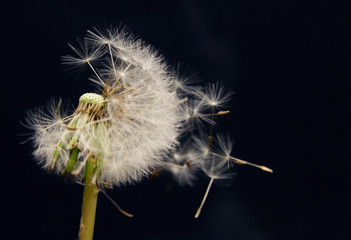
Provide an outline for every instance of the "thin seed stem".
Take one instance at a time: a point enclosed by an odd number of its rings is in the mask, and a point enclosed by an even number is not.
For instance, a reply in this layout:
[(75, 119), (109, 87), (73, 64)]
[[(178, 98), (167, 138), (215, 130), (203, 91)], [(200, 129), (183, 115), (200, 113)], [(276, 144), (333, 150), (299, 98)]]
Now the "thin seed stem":
[(124, 72), (126, 72), (132, 64), (133, 63), (129, 63), (128, 65), (124, 70)]
[(105, 85), (105, 84), (100, 77), (94, 68), (91, 64), (90, 61), (86, 60), (88, 61), (86, 61), (90, 67), (93, 71), (94, 73), (102, 84), (103, 84), (104, 87)]
[(79, 240), (92, 240), (93, 238), (95, 219), (97, 200), (99, 190), (96, 184), (91, 181), (96, 164), (89, 160), (88, 160), (86, 165), (85, 174), (86, 172), (85, 186), (83, 198), (82, 214), (81, 219), (79, 235)]
[(200, 206), (197, 211), (195, 215), (195, 218), (198, 218), (201, 212), (203, 206), (205, 202), (208, 195), (210, 189), (214, 180), (214, 178), (211, 178), (210, 182), (209, 183), (204, 196)]
[(112, 52), (111, 45), (112, 44), (108, 43), (109, 51), (112, 65), (114, 73), (116, 80), (117, 82), (118, 77), (116, 71), (114, 60), (113, 61), (113, 56)]
[(105, 197), (109, 199), (114, 206), (123, 214), (128, 217), (133, 217), (134, 215), (129, 213), (125, 211), (110, 197), (103, 189), (99, 188), (101, 192), (105, 195)]
[[(210, 130), (209, 139), (208, 148), (210, 149), (212, 148), (213, 138), (213, 124), (210, 124)], [(213, 108), (212, 106), (211, 113), (211, 120), (213, 121), (214, 106)]]

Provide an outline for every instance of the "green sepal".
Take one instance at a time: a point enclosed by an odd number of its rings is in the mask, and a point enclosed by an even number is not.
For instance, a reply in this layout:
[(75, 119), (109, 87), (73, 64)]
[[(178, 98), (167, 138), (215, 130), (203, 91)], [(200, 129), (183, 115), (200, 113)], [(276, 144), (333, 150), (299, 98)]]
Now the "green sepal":
[(78, 157), (79, 151), (80, 151), (78, 147), (74, 147), (76, 148), (73, 148), (70, 154), (70, 157), (65, 169), (63, 171), (61, 174), (61, 177), (64, 178), (69, 174), (77, 163), (78, 161)]
[[(72, 124), (70, 126), (79, 128), (88, 122), (89, 118), (86, 114), (83, 114), (73, 121), (72, 120)], [(73, 130), (71, 131), (75, 131), (72, 136), (69, 143), (66, 147), (66, 149), (70, 150), (76, 144), (78, 140), (79, 135), (76, 131), (78, 130)]]
[(52, 159), (50, 165), (49, 172), (53, 171), (55, 167), (57, 159), (58, 159), (60, 155), (60, 151), (64, 150), (63, 149), (63, 145), (61, 141), (55, 146), (55, 148)]

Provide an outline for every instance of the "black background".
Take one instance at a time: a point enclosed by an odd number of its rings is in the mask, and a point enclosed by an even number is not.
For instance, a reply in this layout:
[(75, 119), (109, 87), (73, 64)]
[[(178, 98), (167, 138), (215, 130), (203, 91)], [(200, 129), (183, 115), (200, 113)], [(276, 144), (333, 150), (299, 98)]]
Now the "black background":
[(194, 188), (173, 186), (170, 178), (164, 177), (109, 191), (110, 195), (125, 209), (135, 214), (135, 219), (123, 217), (102, 194), (98, 202), (95, 232), (95, 239), (245, 239), (249, 240), (294, 239), (349, 239), (350, 216), (347, 195), (350, 152), (350, 63), (351, 49), (350, 26), (351, 22), (349, 6), (333, 1), (143, 1), (31, 1), (1, 2), (2, 19), (1, 36), (2, 121), (3, 133), (1, 175), (2, 222), (0, 239), (76, 239), (79, 227), (82, 187), (45, 172), (36, 164), (31, 155), (31, 144), (18, 144), (26, 139), (27, 129), (19, 123), (24, 121), (25, 110), (45, 104), (51, 97), (64, 97), (75, 103), (80, 95), (92, 88), (87, 80), (88, 72), (73, 74), (65, 72), (60, 62), (60, 57), (70, 52), (67, 43), (84, 36), (86, 30), (93, 27), (128, 26), (130, 31), (158, 49), (171, 64), (182, 63), (207, 82), (221, 81), (224, 86), (234, 90), (235, 94), (230, 104), (231, 115), (220, 118), (214, 131), (231, 134), (235, 139), (234, 156), (274, 168), (274, 175), (241, 165), (236, 168), (237, 175), (229, 188), (213, 187), (199, 220), (193, 218), (205, 190), (208, 179), (201, 179)]

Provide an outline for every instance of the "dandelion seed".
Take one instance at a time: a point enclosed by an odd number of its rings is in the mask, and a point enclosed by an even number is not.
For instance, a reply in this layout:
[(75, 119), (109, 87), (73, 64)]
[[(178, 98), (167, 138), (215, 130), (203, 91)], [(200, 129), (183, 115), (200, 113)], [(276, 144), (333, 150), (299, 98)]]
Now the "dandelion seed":
[(210, 178), (210, 181), (207, 187), (205, 194), (201, 203), (194, 217), (198, 218), (202, 210), (204, 204), (206, 200), (212, 185), (215, 180), (218, 181), (222, 181), (222, 183), (227, 181), (231, 179), (234, 175), (234, 174), (227, 165), (225, 160), (222, 160), (224, 159), (213, 156), (208, 157), (203, 163), (202, 168), (203, 172)]
[(192, 131), (196, 128), (204, 128), (204, 123), (208, 123), (214, 126), (215, 122), (213, 119), (211, 114), (204, 114), (206, 107), (203, 103), (203, 102), (197, 99), (187, 99), (187, 101), (183, 102), (181, 106), (182, 106), (182, 112), (183, 120), (186, 124), (188, 130)]
[(218, 182), (219, 180), (223, 185), (235, 175), (231, 169), (231, 163), (241, 164), (245, 164), (256, 167), (268, 172), (273, 172), (272, 170), (264, 166), (257, 165), (249, 162), (232, 157), (231, 155), (233, 144), (231, 139), (229, 135), (224, 136), (224, 135), (219, 134), (214, 137), (213, 144), (211, 142), (212, 138), (208, 138), (210, 141), (205, 141), (206, 138), (202, 136), (201, 138), (194, 138), (194, 142), (198, 151), (200, 159), (203, 159), (202, 164), (202, 169), (206, 176), (210, 178), (210, 181), (208, 185), (205, 193), (201, 203), (195, 215), (195, 218), (198, 218), (201, 212), (210, 190), (214, 181)]
[(171, 172), (174, 177), (174, 178), (179, 184), (185, 186), (183, 185), (193, 186), (196, 179), (196, 175), (199, 171), (201, 166), (196, 152), (190, 147), (189, 147), (184, 150), (179, 150), (174, 153), (172, 159), (171, 157), (170, 161), (165, 164), (165, 169), (170, 172)]

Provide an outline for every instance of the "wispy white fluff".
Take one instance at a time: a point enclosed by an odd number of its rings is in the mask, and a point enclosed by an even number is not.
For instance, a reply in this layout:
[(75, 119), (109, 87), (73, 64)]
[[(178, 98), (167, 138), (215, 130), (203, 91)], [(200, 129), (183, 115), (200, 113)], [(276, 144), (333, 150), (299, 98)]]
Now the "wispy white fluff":
[[(46, 106), (46, 108), (38, 107), (37, 109), (28, 111), (26, 120), (27, 124), (27, 127), (34, 130), (34, 135), (30, 138), (33, 140), (35, 149), (33, 154), (42, 165), (46, 168), (50, 168), (50, 161), (47, 160), (52, 158), (55, 150), (61, 140), (66, 142), (68, 145), (67, 139), (63, 138), (65, 134), (67, 137), (67, 129), (61, 124), (66, 116), (67, 108), (60, 105), (62, 105), (61, 101), (51, 100)], [(69, 155), (69, 150), (63, 149), (60, 153), (63, 159), (68, 159)], [(57, 165), (62, 169), (66, 163), (62, 162)]]
[(188, 97), (187, 100), (182, 103), (181, 108), (181, 115), (187, 127), (188, 128), (186, 129), (191, 131), (197, 128), (202, 127), (203, 127), (205, 123), (212, 124), (210, 125), (215, 125), (215, 121), (212, 116), (208, 113), (206, 105), (199, 99), (196, 99)]
[(214, 142), (212, 150), (213, 154), (214, 153), (218, 156), (222, 157), (225, 161), (230, 162), (231, 155), (233, 147), (233, 141), (229, 135), (217, 134), (216, 134), (214, 138)]
[(195, 90), (195, 93), (203, 102), (205, 104), (210, 108), (215, 109), (222, 108), (227, 105), (229, 101), (230, 101), (233, 94), (233, 92), (229, 90), (225, 90), (223, 86), (221, 86), (218, 82), (216, 83), (211, 83)]
[(198, 154), (194, 151), (193, 146), (185, 144), (184, 149), (179, 149), (175, 151), (171, 159), (164, 165), (165, 169), (171, 173), (176, 181), (181, 185), (186, 185), (193, 186), (197, 178), (198, 173), (201, 169), (201, 161), (198, 157)]

